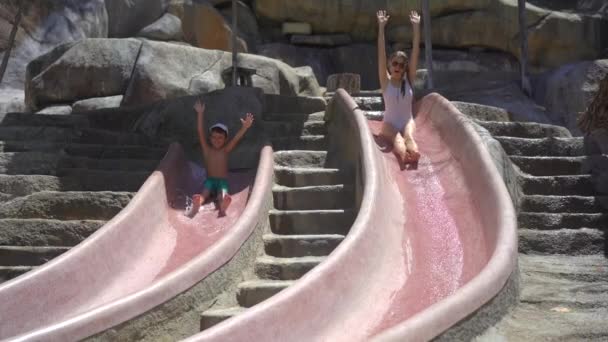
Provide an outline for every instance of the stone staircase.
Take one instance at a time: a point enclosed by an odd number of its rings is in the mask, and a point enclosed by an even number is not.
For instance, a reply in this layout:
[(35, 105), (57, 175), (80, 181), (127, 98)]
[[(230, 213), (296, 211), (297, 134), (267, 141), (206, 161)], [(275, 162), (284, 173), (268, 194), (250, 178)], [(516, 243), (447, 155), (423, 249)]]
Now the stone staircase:
[(204, 330), (261, 302), (291, 285), (306, 273), (323, 261), (344, 238), (354, 219), (354, 196), (352, 187), (353, 181), (345, 178), (341, 169), (327, 167), (327, 147), (326, 128), (323, 120), (324, 112), (310, 113), (265, 113), (263, 126), (270, 136), (273, 144), (275, 161), (273, 193), (274, 208), (269, 212), (269, 230), (265, 232), (253, 269), (248, 272), (241, 283), (235, 289), (228, 289), (218, 297), (214, 304), (201, 314), (200, 329)]
[(606, 235), (608, 225), (607, 202), (608, 197), (597, 194), (594, 189), (590, 162), (606, 157), (586, 155), (582, 138), (571, 137), (568, 131), (561, 127), (529, 123), (479, 122), (495, 136), (512, 160), (523, 172), (520, 181), (524, 195), (521, 202), (518, 218), (519, 230), (520, 303), (496, 326), (478, 340), (495, 340), (499, 338), (515, 341), (524, 340), (608, 340), (608, 242)]
[(0, 124), (0, 283), (22, 274), (58, 256), (90, 235), (124, 207), (165, 154), (167, 146), (152, 143), (145, 136), (97, 127), (94, 120), (82, 115), (6, 114)]

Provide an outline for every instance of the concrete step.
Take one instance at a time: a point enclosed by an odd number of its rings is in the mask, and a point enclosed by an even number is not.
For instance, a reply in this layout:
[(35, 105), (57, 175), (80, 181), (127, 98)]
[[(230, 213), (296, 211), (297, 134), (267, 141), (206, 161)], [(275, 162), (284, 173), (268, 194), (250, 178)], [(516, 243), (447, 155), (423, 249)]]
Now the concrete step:
[(151, 147), (143, 145), (119, 145), (87, 144), (56, 142), (51, 142), (35, 140), (19, 141), (8, 141), (0, 141), (0, 152), (56, 152), (60, 151), (71, 156), (79, 156), (100, 159), (148, 159), (161, 160), (167, 151), (167, 147)]
[(339, 169), (319, 168), (295, 168), (279, 166), (274, 167), (274, 174), (275, 182), (280, 185), (290, 187), (295, 187), (312, 186), (337, 184), (341, 182), (343, 175)]
[(289, 150), (310, 150), (323, 151), (327, 149), (327, 140), (326, 136), (322, 135), (308, 135), (310, 136), (290, 137), (272, 138), (271, 140), (273, 147), (276, 151)]
[(340, 209), (336, 210), (306, 210), (292, 211), (270, 210), (269, 217), (272, 233), (280, 235), (316, 235), (337, 234), (346, 235), (354, 220), (355, 214), (352, 210), (347, 210)]
[(330, 254), (344, 239), (344, 235), (335, 234), (315, 235), (288, 235), (266, 234), (263, 238), (266, 255), (285, 258), (309, 256), (325, 256)]
[(279, 95), (265, 94), (263, 100), (265, 113), (279, 113), (289, 111), (287, 112), (300, 113), (311, 113), (325, 110), (327, 103), (324, 98), (320, 97), (296, 96), (289, 96)]
[(285, 280), (254, 280), (240, 283), (238, 286), (237, 299), (239, 305), (247, 308), (251, 307), (267, 299), (293, 284), (295, 281)]
[(57, 115), (43, 114), (21, 113), (9, 113), (0, 117), (0, 126), (27, 126), (50, 127), (48, 126), (57, 127), (81, 127), (83, 128), (91, 126), (87, 116), (81, 115)]
[(518, 221), (519, 227), (534, 229), (545, 230), (567, 228), (572, 228), (572, 229), (585, 227), (590, 228), (606, 228), (608, 224), (608, 214), (598, 213), (542, 213), (520, 212), (518, 215)]
[(591, 255), (604, 253), (606, 246), (606, 241), (605, 232), (599, 229), (587, 228), (572, 229), (542, 230), (521, 228), (518, 230), (519, 236), (519, 252), (526, 254), (553, 254), (576, 255)]
[(521, 185), (524, 193), (528, 195), (558, 195), (565, 196), (569, 195), (584, 196), (592, 196), (596, 194), (591, 175), (579, 175), (573, 176), (569, 175), (567, 176), (526, 176), (520, 178)]
[(608, 308), (608, 261), (603, 255), (581, 256), (568, 256), (554, 255), (552, 256), (521, 256), (520, 261), (521, 273), (523, 285), (520, 296), (520, 300), (525, 303), (536, 304), (544, 308), (565, 307), (574, 310), (603, 307)]
[(17, 277), (21, 275), (34, 269), (36, 267), (34, 266), (0, 266), (0, 284), (7, 281)]
[(295, 150), (291, 150), (289, 151), (278, 151), (274, 152), (274, 158), (275, 166), (279, 166), (295, 168), (323, 168), (326, 163), (327, 151)]
[(291, 122), (295, 123), (299, 122), (301, 123), (311, 121), (324, 121), (325, 112), (316, 112), (312, 113), (267, 113), (263, 114), (264, 121), (272, 121), (277, 122), (275, 121)]
[(34, 126), (0, 126), (0, 140), (29, 140), (34, 139), (52, 142), (77, 143), (85, 143), (115, 145), (154, 145), (148, 137), (138, 134), (96, 129), (86, 128), (46, 127), (42, 126), (38, 127)]
[(68, 221), (45, 219), (12, 219), (0, 219), (0, 245), (13, 246), (75, 246), (93, 233), (103, 225), (107, 221), (97, 220), (78, 220)]
[(590, 174), (590, 168), (583, 168), (588, 158), (586, 157), (534, 157), (510, 156), (511, 160), (524, 172), (536, 176), (547, 176), (570, 175)]
[(532, 195), (523, 196), (521, 203), (521, 211), (528, 212), (566, 213), (600, 213), (608, 210), (608, 196), (554, 196)]
[(150, 174), (150, 172), (141, 172), (137, 171), (123, 172), (119, 172), (100, 170), (76, 169), (66, 169), (61, 171), (61, 177), (46, 175), (0, 175), (0, 193), (16, 196), (24, 196), (41, 191), (119, 191), (136, 192)]
[(295, 280), (299, 278), (323, 261), (325, 257), (312, 256), (293, 258), (280, 258), (268, 256), (263, 256), (257, 258), (255, 265), (255, 274), (262, 279), (287, 280)]
[(490, 121), (475, 121), (480, 125), (485, 128), (494, 136), (506, 136), (524, 138), (538, 138), (555, 137), (570, 138), (571, 136), (570, 132), (565, 127), (544, 124), (523, 122), (512, 122)]
[(41, 265), (69, 250), (72, 247), (43, 246), (45, 247), (33, 246), (0, 246), (0, 265), (5, 266), (36, 266)]
[(584, 140), (582, 137), (562, 138), (552, 137), (536, 139), (532, 138), (523, 138), (503, 136), (495, 136), (494, 138), (500, 142), (503, 148), (508, 155), (515, 156), (582, 156), (586, 154), (584, 146)]
[(303, 136), (314, 135), (323, 135), (327, 134), (327, 129), (324, 121), (289, 122), (285, 121), (264, 121), (262, 125), (266, 134), (271, 137)]
[(209, 328), (223, 321), (239, 314), (245, 311), (246, 309), (242, 307), (232, 307), (230, 308), (226, 308), (210, 309), (203, 312), (200, 317), (200, 329), (201, 331)]
[(134, 195), (134, 193), (128, 192), (66, 192), (44, 191), (31, 194), (27, 196), (16, 198), (10, 201), (0, 204), (0, 218), (36, 218), (49, 219), (72, 220), (88, 219), (91, 220), (109, 220), (127, 205)]
[(6, 152), (0, 154), (0, 173), (5, 174), (38, 174), (51, 175), (60, 174), (59, 170), (68, 168), (76, 168), (106, 170), (139, 171), (151, 171), (155, 169), (158, 164), (158, 160), (111, 159), (95, 159), (84, 157), (73, 157), (67, 156), (61, 153), (37, 152)]
[(273, 201), (275, 209), (284, 210), (313, 210), (334, 209), (349, 208), (353, 206), (353, 192), (350, 187), (344, 186), (342, 183), (337, 185), (329, 185), (300, 187), (294, 188), (277, 185), (273, 185)]

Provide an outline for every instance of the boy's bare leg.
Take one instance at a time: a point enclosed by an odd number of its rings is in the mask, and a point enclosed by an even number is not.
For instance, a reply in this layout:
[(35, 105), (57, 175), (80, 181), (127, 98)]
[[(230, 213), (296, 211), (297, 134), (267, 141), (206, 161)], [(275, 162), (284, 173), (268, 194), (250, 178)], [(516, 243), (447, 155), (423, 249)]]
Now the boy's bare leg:
[(209, 196), (210, 192), (206, 189), (205, 189), (202, 194), (196, 194), (192, 196), (192, 208), (190, 212), (186, 213), (187, 216), (192, 217), (196, 215), (202, 205)]
[(226, 215), (226, 211), (229, 206), (231, 203), (232, 198), (231, 197), (227, 192), (223, 191), (222, 191), (219, 197), (219, 202), (220, 200), (219, 207), (219, 213), (222, 217)]

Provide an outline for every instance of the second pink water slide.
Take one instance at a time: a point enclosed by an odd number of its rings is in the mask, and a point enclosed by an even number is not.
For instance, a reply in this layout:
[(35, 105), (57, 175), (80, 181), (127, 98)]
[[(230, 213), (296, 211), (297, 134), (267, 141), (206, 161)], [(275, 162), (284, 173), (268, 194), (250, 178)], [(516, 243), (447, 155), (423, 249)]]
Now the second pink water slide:
[(0, 286), (0, 339), (23, 340), (79, 340), (131, 319), (169, 300), (195, 285), (228, 261), (248, 237), (256, 224), (272, 178), (272, 148), (262, 148), (255, 185), (251, 191), (256, 170), (229, 174), (233, 202), (225, 217), (219, 217), (212, 204), (205, 205), (193, 219), (184, 216), (185, 197), (200, 189), (200, 180), (196, 180), (191, 167), (179, 145), (173, 144), (157, 170), (151, 174), (127, 207), (90, 237), (64, 254), (39, 268)]
[[(417, 139), (423, 156), (416, 169), (403, 170), (378, 134), (381, 123), (368, 123), (354, 101), (344, 91), (338, 90), (326, 114), (329, 126), (330, 152), (354, 165), (359, 165), (360, 193), (359, 213), (347, 237), (326, 260), (290, 287), (244, 313), (192, 337), (187, 341), (366, 341), (371, 339), (395, 341), (422, 341), (434, 338), (467, 319), (507, 288), (516, 266), (517, 247), (515, 211), (505, 186), (480, 138), (467, 120), (450, 102), (436, 94), (428, 95), (417, 104)], [(479, 325), (468, 331), (459, 331), (460, 337), (471, 339)]]

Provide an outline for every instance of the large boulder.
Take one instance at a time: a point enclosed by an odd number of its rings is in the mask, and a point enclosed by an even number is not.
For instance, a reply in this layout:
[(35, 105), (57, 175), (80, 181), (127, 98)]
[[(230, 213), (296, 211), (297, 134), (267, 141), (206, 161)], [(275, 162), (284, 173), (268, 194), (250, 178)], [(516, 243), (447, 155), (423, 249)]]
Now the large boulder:
[(109, 29), (108, 36), (118, 38), (131, 37), (137, 34), (140, 30), (156, 21), (166, 12), (170, 0), (105, 0), (109, 21)]
[[(26, 4), (24, 13), (20, 23), (5, 75), (1, 83), (0, 88), (24, 89), (25, 70), (28, 63), (38, 56), (47, 52), (59, 44), (76, 41), (90, 37), (107, 37), (108, 31), (108, 19), (105, 5), (103, 0), (56, 0), (52, 1), (44, 0), (24, 0)], [(19, 4), (23, 0), (8, 0), (0, 2), (0, 60), (3, 56), (8, 44), (8, 40)]]
[(75, 43), (65, 44), (38, 58), (28, 65), (27, 72), (27, 83), (25, 95), (26, 104), (30, 110), (35, 110), (48, 104), (59, 103), (67, 103), (82, 99), (120, 95), (124, 94), (128, 86), (142, 42), (136, 39), (88, 39)]
[(249, 129), (241, 142), (229, 157), (229, 168), (253, 168), (257, 165), (260, 149), (267, 142), (267, 138), (260, 123), (264, 102), (263, 92), (259, 89), (242, 87), (231, 87), (197, 96), (183, 97), (155, 103), (142, 109), (142, 115), (132, 129), (149, 137), (156, 140), (175, 141), (180, 142), (191, 159), (201, 160), (201, 150), (197, 130), (197, 120), (193, 105), (197, 98), (201, 98), (206, 105), (205, 118), (205, 129), (218, 122), (224, 123), (229, 129), (229, 139), (242, 127), (240, 120), (248, 111), (254, 114), (254, 125)]
[[(237, 20), (238, 36), (245, 40), (249, 52), (253, 53), (257, 51), (257, 46), (260, 40), (257, 19), (253, 12), (246, 4), (241, 1), (237, 1), (238, 20)], [(225, 8), (220, 10), (220, 12), (228, 23), (232, 23), (232, 15), (233, 11), (232, 6), (228, 6)]]
[[(157, 42), (148, 41), (143, 44), (139, 58), (135, 67), (132, 79), (123, 101), (123, 105), (130, 105), (154, 102), (158, 100), (202, 93), (224, 88), (226, 83), (221, 73), (232, 65), (232, 54), (217, 50), (208, 50)], [(260, 88), (268, 94), (321, 96), (321, 92), (315, 78), (311, 79), (311, 73), (299, 72), (282, 62), (261, 56), (245, 54), (239, 54), (238, 60), (239, 66), (255, 69), (256, 73), (252, 78), (253, 86)]]
[[(278, 22), (289, 20), (311, 23), (314, 33), (349, 33), (355, 41), (371, 41), (376, 38), (377, 28), (375, 13), (378, 9), (386, 8), (391, 16), (387, 30), (387, 39), (391, 42), (411, 42), (411, 25), (407, 17), (411, 9), (419, 8), (418, 0), (375, 0), (365, 1), (343, 0), (330, 1), (320, 0), (298, 1), (259, 0), (255, 2), (255, 11), (261, 22)], [(592, 14), (583, 8), (581, 0), (571, 8), (567, 8), (562, 12), (552, 9), (541, 8), (530, 4), (526, 6), (529, 40), (529, 59), (532, 66), (540, 68), (555, 67), (565, 63), (585, 59), (594, 59), (599, 57), (608, 46), (608, 32), (605, 28), (608, 15), (605, 10)], [(455, 0), (451, 1), (431, 1), (432, 37), (434, 45), (456, 48), (479, 46), (508, 52), (516, 56), (519, 55), (517, 0)]]
[(598, 91), (601, 80), (608, 75), (608, 59), (603, 60), (591, 61), (569, 64), (546, 73), (540, 77), (535, 83), (535, 100), (546, 108), (547, 112), (554, 124), (565, 126), (575, 135), (581, 134), (576, 122), (578, 114), (585, 111)]
[[(207, 49), (214, 49), (226, 51), (232, 51), (232, 30), (229, 24), (221, 13), (213, 7), (210, 3), (203, 2), (201, 3), (184, 3), (182, 23), (182, 30), (184, 34), (185, 40), (194, 46)], [(237, 40), (237, 51), (244, 52), (248, 51), (247, 43), (240, 36)]]

